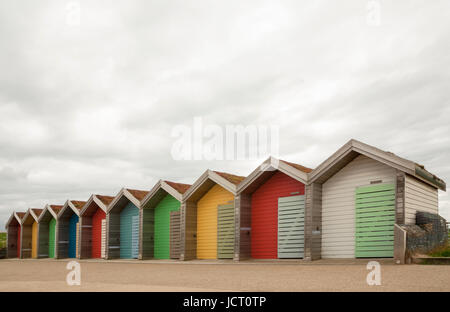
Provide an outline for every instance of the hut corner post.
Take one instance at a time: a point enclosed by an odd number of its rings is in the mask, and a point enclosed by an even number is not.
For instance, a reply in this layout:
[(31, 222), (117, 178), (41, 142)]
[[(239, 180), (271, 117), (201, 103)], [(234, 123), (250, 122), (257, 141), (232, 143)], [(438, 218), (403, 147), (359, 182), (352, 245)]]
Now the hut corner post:
[(55, 228), (55, 248), (54, 257), (55, 259), (59, 259), (61, 258), (59, 254), (62, 248), (60, 248), (60, 231), (61, 221), (57, 219), (56, 221)]
[(235, 197), (235, 245), (234, 249), (235, 251), (233, 260), (238, 261), (248, 259), (251, 257), (251, 195), (242, 193)]
[(81, 216), (79, 217), (78, 234), (77, 232), (78, 242), (76, 252), (76, 258), (78, 259), (82, 259), (82, 249), (84, 244), (83, 243), (83, 217)]
[(399, 226), (405, 224), (405, 173), (401, 171), (397, 170), (396, 176), (395, 209), (394, 241), (394, 259), (395, 263), (400, 264), (406, 264), (406, 231)]
[(180, 260), (184, 261), (187, 260), (191, 260), (196, 258), (197, 238), (197, 204), (194, 202), (181, 202), (181, 237), (180, 256)]
[(405, 173), (400, 171), (397, 171), (396, 180), (396, 190), (395, 194), (396, 198), (395, 203), (395, 219), (396, 224), (405, 224)]
[(321, 258), (321, 248), (322, 214), (322, 185), (318, 183), (313, 183), (305, 186), (305, 195), (306, 199), (305, 212), (305, 251), (304, 260), (309, 261), (316, 260)]

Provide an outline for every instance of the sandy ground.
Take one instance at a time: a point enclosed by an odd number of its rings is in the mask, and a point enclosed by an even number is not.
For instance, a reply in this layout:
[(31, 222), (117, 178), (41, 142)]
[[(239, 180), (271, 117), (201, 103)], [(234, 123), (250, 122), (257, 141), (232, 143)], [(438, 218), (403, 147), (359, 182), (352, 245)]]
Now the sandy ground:
[(381, 286), (368, 286), (366, 280), (369, 271), (366, 267), (368, 260), (321, 260), (312, 262), (274, 261), (245, 261), (238, 263), (230, 261), (198, 261), (178, 262), (174, 261), (98, 260), (81, 260), (81, 286), (68, 286), (66, 282), (68, 260), (55, 260), (51, 259), (31, 260), (6, 259), (0, 261), (0, 291), (450, 291), (450, 266), (422, 265), (397, 265), (390, 261), (381, 261)]

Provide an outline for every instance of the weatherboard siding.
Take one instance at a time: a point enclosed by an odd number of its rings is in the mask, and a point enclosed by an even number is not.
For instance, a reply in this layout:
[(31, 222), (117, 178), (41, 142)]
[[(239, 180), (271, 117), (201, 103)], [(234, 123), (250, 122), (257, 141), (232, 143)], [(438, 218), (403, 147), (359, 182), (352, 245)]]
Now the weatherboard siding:
[(322, 254), (322, 258), (355, 258), (355, 191), (357, 187), (370, 185), (372, 181), (382, 181), (382, 183), (395, 183), (396, 179), (396, 173), (395, 169), (362, 155), (360, 155), (324, 183), (322, 189), (322, 243), (321, 248)]
[(415, 224), (416, 220), (416, 212), (420, 211), (438, 214), (438, 190), (410, 176), (406, 175), (405, 184), (405, 224)]

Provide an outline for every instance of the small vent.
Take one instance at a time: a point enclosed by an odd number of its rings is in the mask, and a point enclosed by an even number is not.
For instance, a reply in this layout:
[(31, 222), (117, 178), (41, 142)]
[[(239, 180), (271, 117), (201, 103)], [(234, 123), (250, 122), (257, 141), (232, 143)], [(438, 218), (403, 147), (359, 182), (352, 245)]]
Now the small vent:
[(382, 180), (374, 180), (376, 181), (372, 181), (370, 182), (371, 186), (373, 184), (379, 184), (383, 182)]

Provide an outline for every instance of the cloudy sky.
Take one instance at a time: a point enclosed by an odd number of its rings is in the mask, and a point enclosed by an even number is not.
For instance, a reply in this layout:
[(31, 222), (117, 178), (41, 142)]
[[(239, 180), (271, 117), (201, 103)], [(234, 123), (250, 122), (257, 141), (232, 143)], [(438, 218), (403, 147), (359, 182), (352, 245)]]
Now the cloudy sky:
[[(241, 161), (174, 160), (171, 153), (175, 139), (170, 133), (179, 125), (192, 126), (194, 117), (200, 117), (204, 123), (223, 127), (227, 125), (262, 125), (279, 127), (279, 154), (281, 158), (314, 168), (352, 137), (425, 165), (427, 169), (449, 182), (450, 178), (450, 25), (448, 0), (420, 1), (353, 0), (341, 1), (240, 1), (180, 0), (120, 1), (44, 1), (0, 0), (0, 226), (5, 223), (11, 212), (42, 207), (47, 203), (62, 204), (66, 199), (87, 200), (91, 193), (115, 195), (123, 186), (149, 190), (159, 178), (191, 183), (207, 168), (248, 175), (262, 159)], [(440, 191), (440, 213), (450, 219), (450, 197)]]

